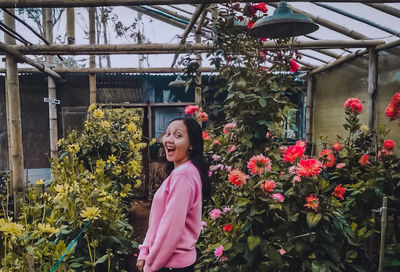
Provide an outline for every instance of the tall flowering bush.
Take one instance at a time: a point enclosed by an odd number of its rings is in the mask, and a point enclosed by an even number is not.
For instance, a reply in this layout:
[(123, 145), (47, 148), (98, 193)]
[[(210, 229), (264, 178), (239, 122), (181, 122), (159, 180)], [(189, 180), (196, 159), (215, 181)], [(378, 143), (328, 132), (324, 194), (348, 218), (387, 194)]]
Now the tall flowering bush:
[[(219, 129), (206, 132), (205, 143), (211, 159), (210, 176), (214, 180), (215, 190), (211, 204), (206, 208), (201, 239), (197, 247), (201, 253), (198, 268), (208, 271), (377, 271), (379, 216), (374, 216), (372, 211), (380, 208), (384, 194), (394, 199), (399, 197), (400, 191), (398, 168), (399, 162), (392, 152), (395, 145), (393, 140), (385, 139), (385, 132), (381, 131), (378, 135), (359, 122), (358, 116), (362, 111), (362, 105), (358, 99), (352, 98), (344, 103), (345, 121), (344, 126), (348, 133), (346, 137), (340, 137), (333, 143), (321, 142), (321, 151), (317, 157), (305, 155), (305, 143), (300, 141), (290, 146), (284, 146), (273, 133), (267, 132), (262, 146), (255, 147), (253, 155), (241, 152), (241, 145), (246, 145), (245, 139), (241, 139), (237, 126), (230, 123)], [(393, 216), (394, 223), (389, 224), (387, 253), (390, 257), (386, 265), (395, 265), (399, 258), (394, 257), (399, 248), (397, 241), (398, 217)], [(229, 150), (235, 145), (234, 151)]]
[(32, 269), (39, 271), (49, 271), (65, 251), (69, 243), (75, 239), (85, 225), (89, 224), (83, 234), (62, 261), (57, 271), (94, 271), (102, 266), (102, 271), (126, 271), (128, 264), (128, 258), (135, 244), (131, 239), (132, 230), (127, 217), (129, 200), (136, 187), (140, 186), (142, 158), (141, 151), (146, 145), (142, 143), (141, 126), (142, 113), (137, 110), (115, 109), (106, 109), (93, 105), (89, 107), (88, 118), (85, 122), (83, 132), (72, 131), (66, 138), (59, 140), (59, 159), (51, 161), (53, 180), (45, 192), (41, 192), (43, 180), (37, 181), (35, 186), (29, 188), (20, 218), (0, 218), (0, 236), (3, 240), (5, 252), (0, 255), (1, 266), (7, 271), (28, 271)]

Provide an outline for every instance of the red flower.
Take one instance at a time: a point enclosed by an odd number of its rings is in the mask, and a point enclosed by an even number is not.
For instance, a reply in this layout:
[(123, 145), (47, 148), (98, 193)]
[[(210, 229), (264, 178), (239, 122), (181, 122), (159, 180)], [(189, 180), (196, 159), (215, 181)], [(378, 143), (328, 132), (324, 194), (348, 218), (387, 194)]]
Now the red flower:
[(233, 170), (229, 172), (228, 178), (231, 183), (236, 186), (241, 186), (247, 183), (246, 182), (246, 181), (248, 178), (247, 174), (246, 176), (239, 168), (234, 170)]
[(383, 147), (385, 150), (390, 152), (391, 150), (392, 152), (395, 146), (395, 142), (392, 140), (384, 140)]
[(366, 154), (364, 154), (364, 156), (363, 154), (359, 160), (360, 165), (365, 166), (363, 165), (368, 164), (370, 163), (369, 161), (370, 155)]
[(301, 146), (297, 144), (293, 146), (291, 146), (288, 148), (286, 150), (283, 156), (285, 161), (288, 162), (293, 162), (298, 158), (299, 158), (303, 156), (306, 148)]
[(297, 175), (301, 177), (304, 176), (309, 177), (310, 175), (312, 176), (316, 175), (320, 173), (322, 169), (322, 164), (319, 160), (312, 158), (311, 159), (307, 159), (305, 160), (301, 159), (299, 163), (297, 164), (296, 171)]
[(343, 200), (344, 200), (344, 197), (343, 196), (346, 190), (346, 187), (342, 187), (341, 188), (342, 184), (339, 184), (339, 185), (335, 187), (333, 192), (332, 195), (334, 195), (334, 196)]
[(260, 188), (265, 192), (263, 193), (268, 194), (275, 189), (276, 185), (276, 183), (272, 180), (266, 180), (262, 185), (261, 183)]
[(388, 118), (392, 120), (397, 118), (399, 116), (400, 108), (396, 106), (392, 101), (386, 108), (385, 110), (385, 114)]
[(199, 112), (199, 117), (202, 122), (204, 122), (208, 120), (208, 116), (207, 113), (203, 112)]
[(202, 131), (202, 136), (203, 140), (211, 140), (210, 136), (206, 133), (208, 132)]
[(336, 163), (336, 159), (334, 155), (332, 154), (332, 150), (328, 149), (324, 149), (326, 150), (321, 151), (319, 157), (321, 157), (325, 159), (324, 168), (325, 166), (325, 168), (334, 166)]
[(215, 140), (214, 139), (213, 144), (217, 145), (221, 145), (220, 141), (219, 140)]
[(193, 114), (200, 108), (196, 105), (189, 105), (185, 107), (185, 113), (188, 114)]
[(250, 29), (254, 26), (255, 22), (256, 21), (249, 21), (247, 25), (247, 28)]
[(350, 110), (354, 113), (358, 114), (362, 112), (363, 107), (359, 99), (355, 98), (350, 98), (345, 101), (344, 106), (347, 109), (345, 110)]
[(392, 103), (397, 107), (399, 107), (400, 105), (400, 95), (399, 93), (395, 93), (395, 94), (392, 98)]
[(303, 206), (310, 208), (310, 209), (314, 209), (315, 212), (317, 212), (317, 208), (319, 207), (319, 198), (315, 197), (317, 196), (310, 195), (309, 197), (306, 197), (306, 201), (307, 203)]
[(261, 154), (254, 156), (248, 161), (247, 166), (249, 170), (250, 170), (252, 175), (256, 174), (261, 175), (265, 170), (270, 171), (271, 171), (271, 160), (267, 157), (266, 157)]
[(332, 148), (337, 151), (340, 151), (342, 148), (341, 144), (337, 142), (336, 142), (332, 144)]
[(290, 72), (294, 73), (298, 71), (299, 70), (299, 66), (293, 58), (292, 59), (291, 57), (289, 65), (290, 71)]
[(232, 151), (236, 150), (236, 146), (234, 145), (230, 147), (227, 151), (229, 153), (234, 152)]
[(254, 7), (258, 10), (259, 10), (264, 13), (266, 13), (268, 10), (265, 3), (263, 2), (262, 2), (258, 4), (254, 4), (253, 7)]
[(236, 127), (236, 123), (229, 123), (225, 124), (223, 128), (223, 132), (224, 134), (228, 134), (230, 130), (234, 129)]
[(232, 225), (230, 224), (225, 225), (223, 228), (222, 226), (222, 230), (226, 232), (230, 232), (232, 229)]

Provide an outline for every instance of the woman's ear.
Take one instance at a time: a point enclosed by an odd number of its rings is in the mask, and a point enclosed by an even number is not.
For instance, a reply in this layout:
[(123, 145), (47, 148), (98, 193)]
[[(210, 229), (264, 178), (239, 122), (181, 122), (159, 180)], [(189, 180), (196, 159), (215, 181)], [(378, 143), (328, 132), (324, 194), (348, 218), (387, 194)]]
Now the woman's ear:
[(189, 149), (191, 151), (193, 149), (191, 145), (190, 144)]

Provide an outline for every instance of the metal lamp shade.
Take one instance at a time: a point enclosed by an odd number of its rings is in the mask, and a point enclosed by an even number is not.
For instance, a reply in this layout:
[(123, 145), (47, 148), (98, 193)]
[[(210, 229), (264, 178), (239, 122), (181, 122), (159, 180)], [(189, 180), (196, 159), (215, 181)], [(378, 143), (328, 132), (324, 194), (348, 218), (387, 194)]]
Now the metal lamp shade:
[(286, 1), (281, 1), (278, 7), (274, 12), (272, 16), (263, 17), (256, 22), (252, 28), (248, 30), (248, 34), (254, 37), (265, 38), (272, 38), (270, 39), (299, 36), (310, 33), (315, 31), (319, 29), (319, 26), (313, 22), (310, 18), (302, 14), (294, 14), (292, 10), (287, 6)]
[(182, 80), (182, 78), (178, 75), (176, 79), (175, 80), (170, 82), (168, 85), (170, 87), (181, 87), (185, 86), (186, 81)]

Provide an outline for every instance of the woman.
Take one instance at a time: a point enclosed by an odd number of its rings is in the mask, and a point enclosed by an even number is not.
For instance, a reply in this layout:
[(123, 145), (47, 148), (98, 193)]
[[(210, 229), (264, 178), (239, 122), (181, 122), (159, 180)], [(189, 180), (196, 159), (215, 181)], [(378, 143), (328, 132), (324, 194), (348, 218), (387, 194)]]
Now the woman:
[(189, 272), (194, 271), (194, 265), (196, 258), (195, 244), (200, 234), (202, 201), (202, 196), (208, 196), (210, 191), (210, 185), (208, 177), (208, 169), (204, 153), (201, 127), (194, 119), (185, 117), (171, 121), (163, 138), (163, 144), (168, 162), (170, 175), (164, 181), (154, 196), (149, 219), (149, 227), (143, 244), (139, 246), (140, 252), (137, 263), (139, 271), (147, 272), (164, 271), (174, 271)]

